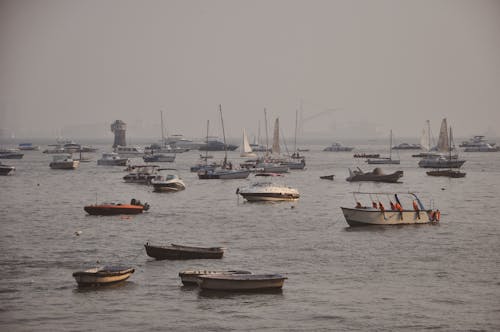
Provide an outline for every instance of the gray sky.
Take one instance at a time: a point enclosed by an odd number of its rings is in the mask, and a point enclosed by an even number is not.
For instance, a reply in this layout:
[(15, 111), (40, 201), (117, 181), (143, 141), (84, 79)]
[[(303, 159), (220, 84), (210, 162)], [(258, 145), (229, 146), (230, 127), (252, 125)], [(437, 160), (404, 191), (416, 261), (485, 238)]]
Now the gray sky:
[(457, 137), (477, 134), (500, 135), (500, 1), (442, 1), (438, 0), (330, 1), (226, 1), (20, 0), (4, 1), (0, 2), (0, 128), (4, 137), (13, 133), (18, 137), (108, 137), (110, 123), (119, 118), (128, 124), (128, 136), (159, 138), (160, 109), (164, 112), (168, 132), (200, 137), (204, 135), (207, 118), (211, 121), (211, 135), (221, 135), (217, 104), (222, 104), (226, 130), (230, 136), (239, 137), (244, 126), (251, 135), (256, 133), (259, 120), (264, 131), (263, 109), (267, 107), (269, 123), (278, 115), (285, 135), (292, 136), (296, 111), (302, 103), (303, 137), (319, 135), (333, 138), (354, 137), (385, 137), (392, 128), (396, 137), (418, 137), (426, 119), (430, 119), (434, 134), (438, 131), (441, 118), (447, 117)]

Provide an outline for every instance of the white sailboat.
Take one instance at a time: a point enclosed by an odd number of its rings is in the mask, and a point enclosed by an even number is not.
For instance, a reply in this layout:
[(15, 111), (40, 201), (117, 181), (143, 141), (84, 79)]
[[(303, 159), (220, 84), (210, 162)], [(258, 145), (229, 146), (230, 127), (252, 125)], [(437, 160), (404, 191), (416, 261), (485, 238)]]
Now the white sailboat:
[(249, 143), (248, 138), (246, 134), (246, 130), (244, 128), (243, 130), (243, 134), (240, 157), (251, 158), (256, 158), (257, 156), (252, 150), (252, 149)]
[(425, 168), (458, 168), (462, 166), (465, 162), (465, 160), (458, 159), (458, 155), (452, 155), (451, 151), (454, 150), (450, 144), (450, 138), (448, 132), (448, 127), (446, 117), (442, 121), (438, 140), (437, 149), (438, 154), (430, 154), (419, 161), (418, 166)]
[(400, 160), (398, 159), (392, 159), (392, 129), (390, 132), (389, 157), (384, 157), (369, 159), (367, 159), (367, 163), (370, 164), (400, 164)]

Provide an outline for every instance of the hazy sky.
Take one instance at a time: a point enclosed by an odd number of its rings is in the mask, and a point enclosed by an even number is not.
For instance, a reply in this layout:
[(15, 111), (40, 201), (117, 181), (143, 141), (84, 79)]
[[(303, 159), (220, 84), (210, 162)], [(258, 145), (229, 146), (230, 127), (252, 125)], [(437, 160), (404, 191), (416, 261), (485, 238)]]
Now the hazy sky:
[(160, 109), (164, 112), (168, 132), (200, 137), (204, 135), (207, 118), (211, 121), (211, 135), (221, 135), (217, 105), (222, 104), (227, 135), (238, 137), (245, 126), (251, 134), (256, 134), (259, 120), (264, 131), (264, 107), (268, 110), (269, 123), (278, 115), (287, 137), (293, 134), (296, 110), (302, 106), (303, 137), (312, 133), (333, 138), (387, 136), (391, 128), (398, 137), (418, 137), (426, 119), (430, 119), (434, 132), (438, 131), (441, 118), (447, 117), (457, 137), (477, 134), (500, 135), (500, 1), (383, 0), (351, 1), (276, 1), (270, 0), (224, 1), (22, 0), (0, 1), (0, 127), (4, 137), (13, 133), (18, 137), (55, 137), (112, 136), (108, 126), (118, 118), (128, 123), (128, 136), (159, 137)]

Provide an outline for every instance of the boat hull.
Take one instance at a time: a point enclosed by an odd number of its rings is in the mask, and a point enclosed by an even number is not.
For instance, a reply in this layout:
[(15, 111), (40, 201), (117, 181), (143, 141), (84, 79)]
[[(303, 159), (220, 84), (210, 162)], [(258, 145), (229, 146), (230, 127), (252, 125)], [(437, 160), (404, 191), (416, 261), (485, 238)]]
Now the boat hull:
[(10, 172), (15, 170), (15, 167), (6, 165), (0, 165), (0, 175), (8, 175)]
[(227, 291), (256, 291), (261, 290), (282, 289), (284, 282), (287, 278), (280, 275), (233, 275), (227, 276), (219, 275), (209, 276), (211, 275), (199, 276), (199, 284), (200, 288), (208, 290)]
[(219, 247), (209, 248), (205, 248), (182, 246), (175, 245), (167, 246), (152, 246), (145, 243), (145, 247), (147, 255), (154, 258), (158, 260), (162, 260), (166, 259), (171, 260), (203, 259), (218, 259), (222, 258), (224, 253), (224, 249)]
[(367, 163), (370, 164), (400, 164), (400, 160), (386, 159), (380, 158), (382, 159), (367, 159)]
[(51, 162), (49, 165), (51, 169), (60, 169), (71, 170), (76, 169), (79, 165), (79, 161), (75, 160), (71, 161), (57, 162)]
[(347, 223), (351, 226), (387, 225), (416, 224), (424, 224), (432, 222), (429, 216), (431, 212), (430, 210), (424, 211), (404, 210), (401, 212), (392, 210), (383, 212), (377, 209), (367, 208), (347, 208), (341, 207), (343, 213)]
[(185, 271), (179, 272), (179, 276), (181, 280), (184, 285), (198, 285), (199, 277), (203, 275), (223, 275), (246, 274), (251, 274), (251, 272), (247, 271), (232, 270), (222, 271), (199, 270), (195, 270), (193, 271)]
[(424, 168), (460, 168), (465, 162), (465, 160), (455, 159), (456, 158), (448, 159), (442, 159), (439, 158), (435, 159), (423, 159), (419, 161), (418, 166)]
[(198, 178), (201, 179), (244, 179), (248, 177), (250, 173), (250, 171), (246, 170), (226, 170), (222, 171), (214, 170), (202, 170), (198, 171)]
[(101, 159), (97, 160), (97, 165), (106, 166), (126, 166), (128, 161), (127, 157), (123, 159), (119, 159), (111, 160)]
[(144, 207), (140, 205), (92, 205), (88, 206), (85, 206), (84, 209), (88, 214), (93, 215), (109, 216), (114, 215), (124, 215), (122, 214), (130, 215), (139, 214), (144, 211)]
[(153, 191), (156, 192), (175, 192), (186, 189), (185, 188), (185, 186), (181, 184), (177, 183), (153, 183)]
[(466, 176), (466, 173), (458, 171), (452, 170), (436, 170), (434, 171), (429, 171), (425, 173), (430, 176), (438, 176), (454, 178), (462, 178)]
[(112, 272), (96, 271), (98, 272), (90, 272), (90, 270), (72, 273), (74, 277), (79, 287), (105, 286), (115, 284), (126, 280), (134, 273), (134, 269), (131, 268), (120, 271)]
[(240, 195), (250, 202), (265, 201), (294, 201), (299, 200), (300, 196), (299, 194), (287, 193), (248, 193), (240, 192)]

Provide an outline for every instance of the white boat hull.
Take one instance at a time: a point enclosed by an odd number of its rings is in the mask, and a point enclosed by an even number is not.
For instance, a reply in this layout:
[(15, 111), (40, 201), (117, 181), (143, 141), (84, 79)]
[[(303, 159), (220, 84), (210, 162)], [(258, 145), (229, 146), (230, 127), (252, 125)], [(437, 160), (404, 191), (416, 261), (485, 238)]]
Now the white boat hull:
[(351, 226), (376, 225), (388, 225), (411, 224), (423, 224), (431, 222), (429, 215), (432, 211), (423, 211), (405, 210), (401, 212), (391, 210), (383, 212), (377, 209), (371, 208), (345, 208), (341, 208), (347, 223)]

